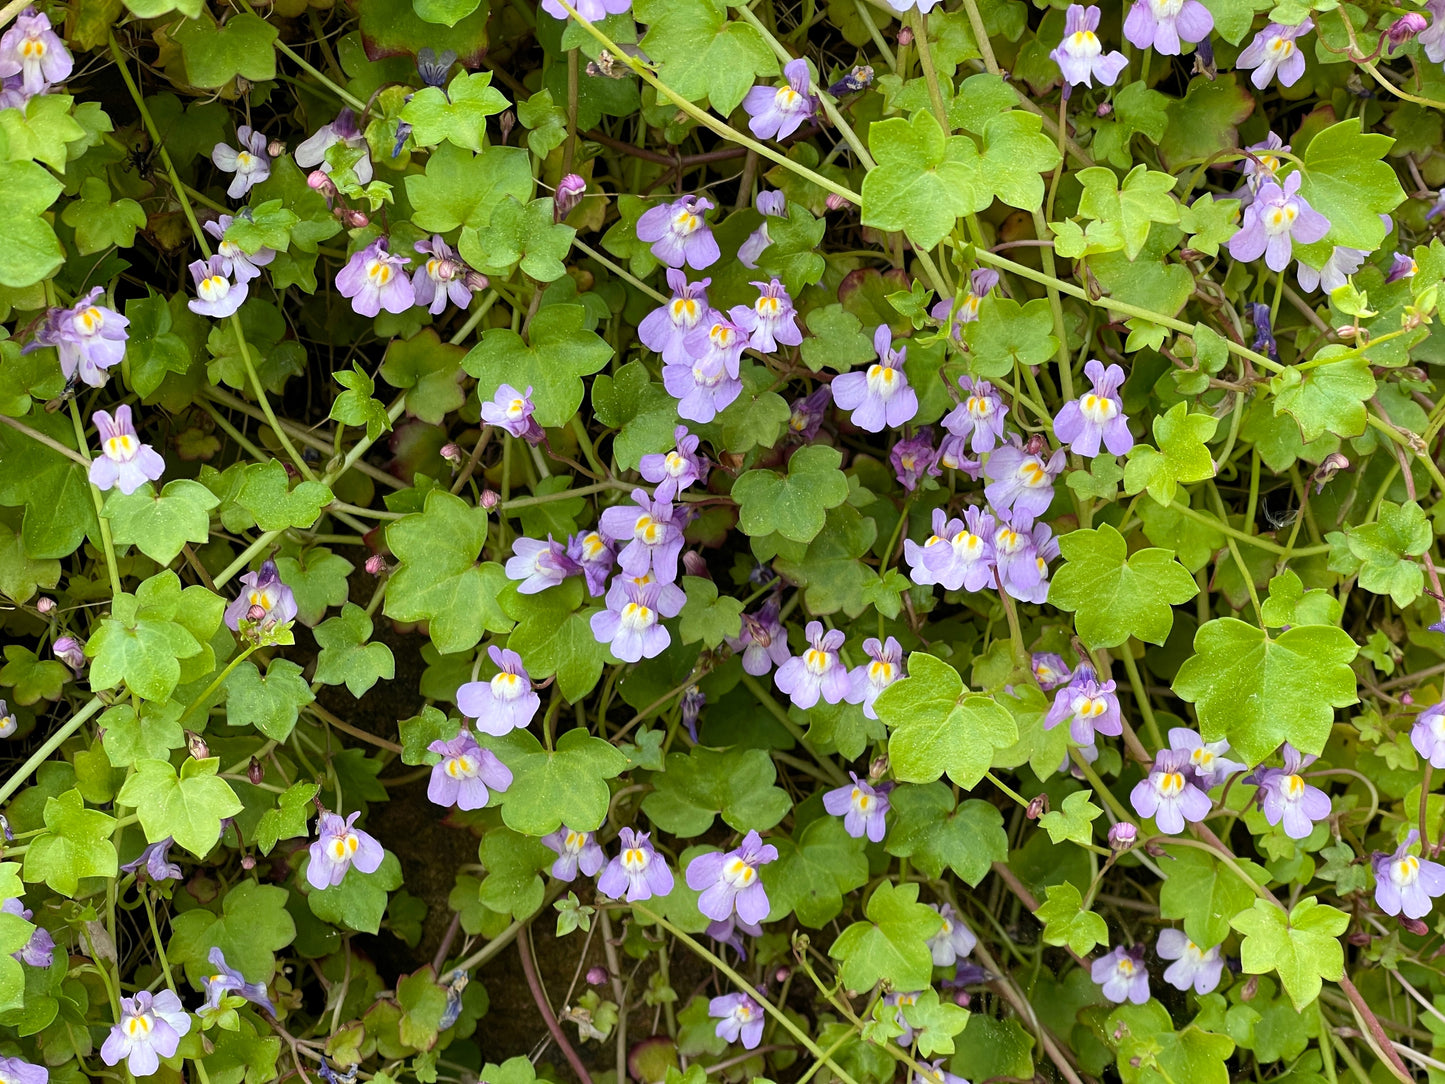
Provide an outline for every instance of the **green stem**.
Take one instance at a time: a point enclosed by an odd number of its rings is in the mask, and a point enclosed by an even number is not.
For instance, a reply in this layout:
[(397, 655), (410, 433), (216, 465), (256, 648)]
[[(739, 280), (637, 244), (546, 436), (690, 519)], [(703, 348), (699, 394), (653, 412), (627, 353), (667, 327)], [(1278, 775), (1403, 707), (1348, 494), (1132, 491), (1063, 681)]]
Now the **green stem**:
[(1156, 751), (1163, 748), (1164, 744), (1153, 709), (1136, 663), (1126, 642), (1123, 646), (1120, 655), (1142, 715), (1144, 719), (1146, 731)]
[(153, 941), (167, 986), (172, 992), (176, 992), (176, 987), (160, 935), (150, 891), (144, 888), (140, 893), (146, 911), (149, 925), (152, 935)]
[(0, 424), (5, 424), (33, 440), (68, 458), (77, 463), (88, 468), (91, 461), (84, 455), (44, 434), (39, 432), (8, 416), (0, 415)]
[(177, 721), (178, 724), (183, 722), (213, 694), (236, 668), (240, 663), (244, 661), (260, 646), (253, 643), (229, 662), (221, 672), (209, 685), (186, 709)]
[(830, 778), (838, 785), (846, 785), (850, 781), (846, 774), (832, 758), (822, 757), (815, 751), (799, 727), (788, 715), (786, 710), (778, 704), (756, 678), (745, 673), (742, 677), (742, 683), (754, 696), (758, 701), (788, 732), (801, 747), (808, 752)]
[[(96, 513), (98, 528), (108, 575), (111, 585), (113, 598), (119, 595), (122, 590), (116, 557), (108, 519), (103, 516), (104, 500), (99, 489), (88, 481), (88, 486)], [(76, 400), (72, 397), (69, 401), (70, 413), (78, 446), (88, 470), (90, 461), (84, 426)]]
[(106, 706), (99, 698), (94, 697), (65, 723), (11, 775), (0, 788), (0, 805), (4, 804), (35, 771), (68, 739), (93, 716)]

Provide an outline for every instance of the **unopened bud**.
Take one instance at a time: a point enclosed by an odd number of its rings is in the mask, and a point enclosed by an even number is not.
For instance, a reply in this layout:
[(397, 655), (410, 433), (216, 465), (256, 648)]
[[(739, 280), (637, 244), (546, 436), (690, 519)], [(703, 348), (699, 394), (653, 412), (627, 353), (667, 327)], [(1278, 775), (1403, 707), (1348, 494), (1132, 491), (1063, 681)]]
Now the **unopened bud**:
[(561, 223), (580, 203), (586, 188), (586, 180), (576, 173), (569, 173), (562, 178), (557, 187), (554, 200), (554, 222)]
[(264, 780), (265, 774), (264, 766), (257, 757), (252, 756), (247, 768), (247, 775), (249, 782), (253, 785), (258, 785)]
[(1425, 30), (1428, 24), (1424, 16), (1417, 12), (1410, 12), (1403, 15), (1387, 28), (1387, 36), (1393, 48), (1397, 48), (1415, 38), (1421, 31)]
[(279, 158), (285, 155), (287, 151), (287, 146), (285, 142), (279, 139), (272, 139), (267, 146), (267, 153), (272, 159)]
[(591, 985), (601, 985), (609, 980), (609, 974), (605, 967), (599, 966), (594, 966), (587, 971), (586, 976), (586, 981)]
[(187, 728), (185, 735), (188, 751), (195, 760), (205, 760), (209, 758), (209, 747), (201, 735)]
[(836, 193), (829, 193), (825, 198), (825, 207), (831, 211), (838, 211), (843, 210), (851, 206), (851, 202), (844, 197)]
[(1334, 478), (1339, 471), (1349, 469), (1351, 464), (1348, 458), (1340, 452), (1332, 452), (1324, 458), (1312, 476), (1312, 480), (1315, 484), (1315, 494), (1320, 493), (1325, 485)]
[(1414, 701), (1413, 694), (1408, 691), (1404, 691), (1400, 697), (1400, 702), (1402, 706), (1408, 706), (1413, 705)]
[(1113, 111), (1113, 104), (1107, 101), (1103, 101), (1096, 107), (1096, 115), (1101, 118), (1110, 116)]
[(334, 182), (328, 174), (321, 170), (314, 170), (307, 177), (308, 186), (322, 195), (329, 200), (337, 197), (337, 190)]
[(366, 227), (370, 222), (369, 216), (366, 212), (353, 208), (340, 207), (336, 209), (335, 215), (346, 229), (357, 229)]
[(507, 143), (516, 122), (515, 114), (511, 110), (507, 110), (500, 115), (498, 119), (498, 123), (503, 144)]
[(1369, 945), (1372, 940), (1372, 936), (1368, 931), (1362, 930), (1356, 930), (1347, 935), (1346, 939), (1352, 946), (1359, 947), (1364, 947)]
[(454, 467), (459, 467), (462, 463), (464, 458), (461, 450), (457, 444), (452, 441), (442, 446), (439, 452), (440, 456)]
[(774, 977), (774, 981), (779, 984), (785, 983), (791, 974), (791, 968), (779, 967), (775, 972)]
[(705, 579), (712, 579), (703, 555), (690, 551), (683, 555), (682, 562), (685, 574)]
[(367, 559), (364, 565), (365, 570), (369, 575), (376, 576), (380, 576), (384, 574), (388, 571), (388, 566), (384, 558), (379, 554), (372, 554)]
[(954, 993), (953, 997), (954, 1003), (961, 1007), (967, 1008), (971, 1001), (971, 996), (967, 991), (959, 990)]
[(1137, 839), (1138, 831), (1137, 826), (1129, 822), (1118, 822), (1111, 827), (1108, 833), (1108, 840), (1110, 848), (1117, 853), (1122, 853), (1132, 847)]
[(1259, 979), (1257, 975), (1252, 975), (1245, 983), (1240, 994), (1241, 1000), (1247, 1002), (1254, 999), (1258, 995)]
[(1049, 811), (1049, 800), (1047, 794), (1039, 794), (1030, 801), (1026, 810), (1026, 817), (1030, 820), (1038, 820), (1041, 816)]
[(913, 41), (913, 32), (910, 27), (904, 26), (899, 29), (896, 37), (897, 43), (900, 47), (910, 45)]
[(1419, 919), (1413, 918), (1408, 918), (1403, 915), (1399, 917), (1399, 924), (1405, 931), (1418, 936), (1426, 936), (1429, 932), (1429, 926), (1424, 922)]
[(251, 855), (247, 855), (242, 858), (241, 863), (243, 870), (249, 871), (255, 868), (256, 864), (256, 859)]
[(468, 268), (463, 275), (462, 281), (467, 288), (474, 292), (479, 292), (486, 289), (489, 285), (489, 277), (479, 272)]
[(479, 503), (482, 508), (489, 511), (494, 509), (500, 504), (500, 495), (495, 491), (488, 489), (483, 489), (479, 498)]
[(1025, 453), (1028, 455), (1038, 456), (1046, 450), (1046, 438), (1040, 433), (1034, 433), (1029, 438), (1025, 445)]
[(35, 605), (37, 612), (41, 614), (47, 614), (53, 612), (56, 608), (56, 600), (47, 596), (42, 596), (36, 601)]
[(875, 783), (886, 776), (889, 772), (890, 764), (888, 755), (886, 753), (878, 756), (870, 763), (869, 772), (869, 777), (870, 783)]

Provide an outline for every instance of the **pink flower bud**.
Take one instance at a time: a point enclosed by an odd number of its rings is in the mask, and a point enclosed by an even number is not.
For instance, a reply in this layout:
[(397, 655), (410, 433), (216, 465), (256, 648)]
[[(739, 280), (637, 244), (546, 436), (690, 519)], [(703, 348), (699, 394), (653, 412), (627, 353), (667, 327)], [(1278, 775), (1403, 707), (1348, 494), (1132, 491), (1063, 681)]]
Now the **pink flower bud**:
[(251, 855), (247, 855), (242, 858), (241, 863), (243, 870), (249, 871), (255, 868), (256, 864), (256, 859)]
[(287, 150), (287, 146), (285, 142), (279, 139), (272, 139), (267, 146), (267, 152), (270, 157), (274, 159), (284, 156)]
[(486, 275), (469, 268), (463, 274), (463, 282), (471, 291), (476, 292), (486, 289), (489, 285), (489, 280)]
[(458, 445), (452, 441), (442, 446), (439, 452), (440, 456), (454, 467), (459, 467), (463, 461), (463, 455)]
[(264, 765), (254, 756), (252, 756), (248, 765), (247, 772), (247, 776), (252, 785), (258, 785), (265, 779), (265, 772)]
[(1399, 917), (1399, 924), (1407, 932), (1420, 936), (1424, 936), (1429, 933), (1430, 927), (1425, 923), (1418, 919), (1405, 918), (1403, 915)]
[(209, 747), (201, 735), (187, 728), (185, 735), (188, 751), (195, 760), (204, 760), (209, 758)]
[(498, 119), (498, 124), (501, 134), (503, 144), (507, 143), (516, 122), (515, 114), (511, 110), (507, 110), (500, 115)]
[(1026, 809), (1026, 818), (1030, 820), (1037, 820), (1043, 815), (1049, 811), (1049, 800), (1047, 794), (1040, 794), (1031, 800)]
[(707, 579), (712, 579), (703, 555), (690, 551), (683, 554), (682, 562), (685, 574), (696, 577)]
[(41, 614), (47, 614), (53, 612), (56, 608), (56, 603), (54, 599), (47, 596), (42, 596), (36, 600), (35, 605), (37, 612)]
[(480, 506), (484, 509), (489, 511), (494, 509), (500, 504), (500, 495), (494, 491), (487, 489), (483, 489), (480, 495)]
[(901, 47), (910, 45), (913, 41), (913, 32), (910, 27), (904, 26), (899, 29), (896, 38), (897, 44)]
[(779, 984), (786, 982), (791, 973), (791, 969), (784, 967), (779, 967), (775, 972), (774, 977), (774, 981)]
[(364, 228), (370, 221), (369, 215), (365, 212), (358, 209), (344, 208), (336, 208), (335, 215), (345, 228), (350, 229)]
[(971, 1001), (971, 996), (967, 991), (959, 990), (954, 993), (953, 998), (954, 1002), (960, 1007), (967, 1008)]
[(843, 210), (851, 206), (851, 203), (844, 197), (836, 193), (829, 193), (825, 198), (825, 207), (831, 211), (838, 211)]
[(569, 173), (561, 179), (557, 187), (554, 200), (554, 221), (559, 223), (565, 219), (580, 203), (586, 188), (586, 180), (577, 174)]
[(1138, 833), (1137, 825), (1127, 822), (1118, 822), (1111, 827), (1108, 833), (1108, 841), (1111, 849), (1118, 853), (1128, 850), (1135, 843)]
[(605, 967), (599, 966), (594, 966), (587, 971), (586, 976), (586, 981), (591, 985), (601, 985), (609, 980), (609, 974)]
[(336, 186), (328, 174), (320, 170), (314, 170), (307, 177), (308, 186), (317, 191), (329, 200), (337, 196)]
[(1096, 109), (1096, 115), (1101, 118), (1110, 116), (1113, 111), (1113, 104), (1107, 101), (1099, 103)]
[(248, 608), (247, 615), (247, 619), (254, 622), (264, 620), (267, 615), (267, 610), (262, 605), (254, 604)]
[(385, 574), (388, 570), (388, 565), (384, 558), (379, 554), (372, 554), (367, 559), (364, 566), (365, 570), (369, 575), (378, 576)]
[(1392, 46), (1397, 48), (1411, 40), (1427, 27), (1428, 23), (1424, 16), (1417, 12), (1410, 12), (1403, 15), (1387, 28), (1387, 35)]

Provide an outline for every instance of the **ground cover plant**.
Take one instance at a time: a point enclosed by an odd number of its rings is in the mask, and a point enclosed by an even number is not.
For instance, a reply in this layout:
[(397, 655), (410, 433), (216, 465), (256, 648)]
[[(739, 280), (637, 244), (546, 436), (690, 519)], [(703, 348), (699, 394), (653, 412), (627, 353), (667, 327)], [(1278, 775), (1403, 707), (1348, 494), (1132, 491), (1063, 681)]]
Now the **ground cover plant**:
[(1445, 1080), (1445, 793), (1445, 595), (1434, 558), (1445, 515), (1437, 301), (1445, 266), (1445, 0), (1142, 0), (1094, 6), (1030, 0), (73, 0), (0, 9), (0, 1080), (395, 1081), (1121, 1081), (1125, 1084)]

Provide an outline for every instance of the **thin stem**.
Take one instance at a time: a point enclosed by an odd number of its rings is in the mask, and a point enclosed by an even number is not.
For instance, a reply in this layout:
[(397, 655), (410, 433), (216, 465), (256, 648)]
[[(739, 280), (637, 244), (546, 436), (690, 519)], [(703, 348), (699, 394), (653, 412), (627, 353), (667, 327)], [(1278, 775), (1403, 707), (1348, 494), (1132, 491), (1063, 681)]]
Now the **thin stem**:
[(582, 1084), (592, 1084), (587, 1068), (569, 1042), (552, 1009), (543, 990), (532, 955), (531, 945), (526, 926), (521, 926), (516, 935), (519, 956), (526, 981), (551, 1036)]
[(0, 423), (5, 424), (33, 440), (68, 458), (77, 463), (88, 468), (90, 464), (90, 459), (71, 448), (38, 431), (31, 428), (11, 417), (0, 415)]
[(0, 788), (0, 805), (4, 804), (34, 772), (82, 726), (106, 705), (98, 698), (93, 698), (64, 724), (11, 775)]
[[(103, 516), (104, 502), (101, 492), (95, 484), (87, 480), (97, 518), (97, 522), (113, 598), (119, 595), (122, 590), (118, 567), (109, 521)], [(76, 400), (72, 398), (69, 402), (70, 413), (78, 446), (87, 468), (89, 467), (88, 449), (84, 426)]]
[(849, 781), (848, 777), (832, 758), (822, 757), (815, 751), (799, 727), (788, 715), (785, 709), (781, 707), (755, 677), (744, 673), (742, 683), (754, 696), (758, 701), (788, 732), (801, 747), (808, 752), (830, 778), (838, 785), (846, 785)]

